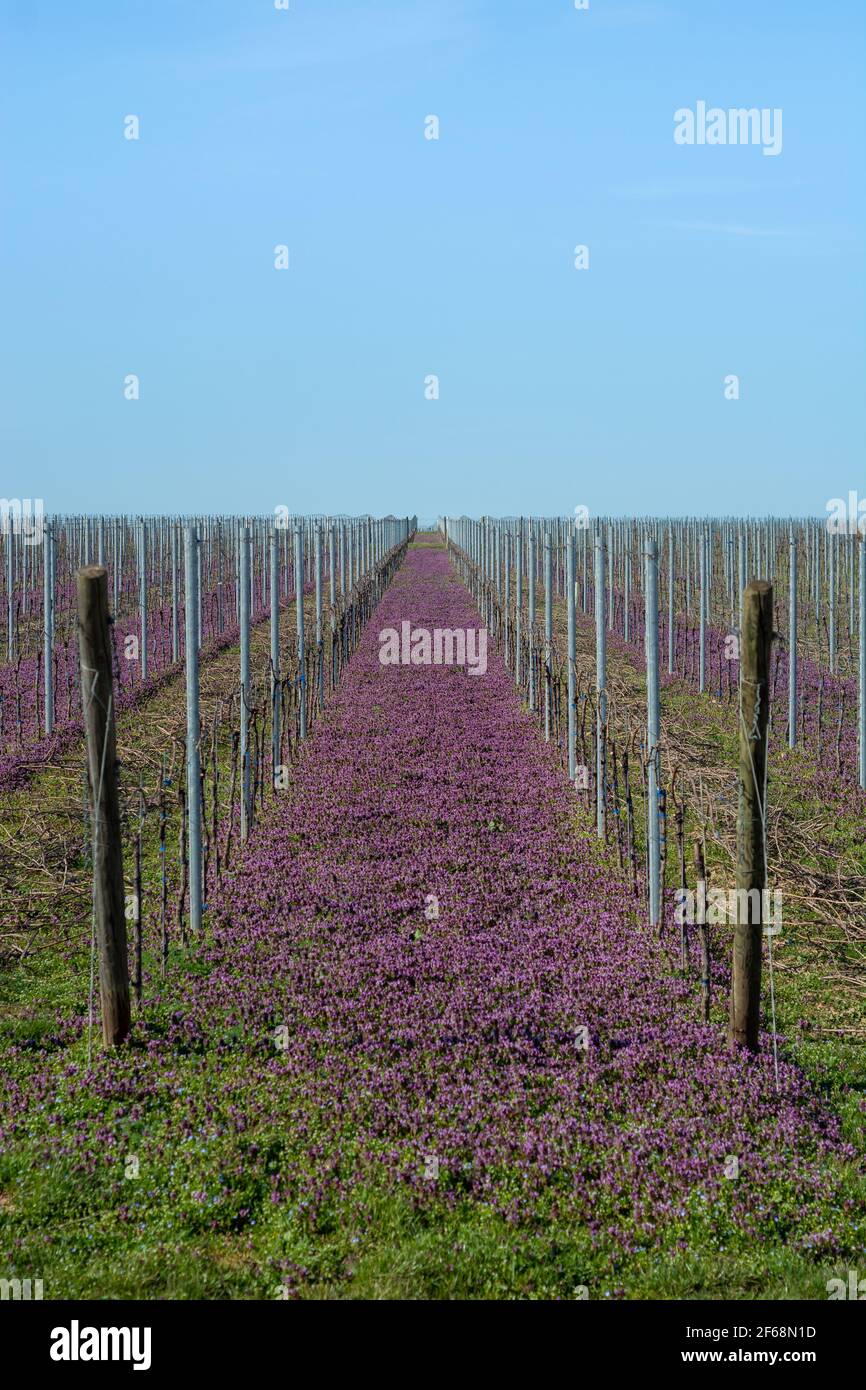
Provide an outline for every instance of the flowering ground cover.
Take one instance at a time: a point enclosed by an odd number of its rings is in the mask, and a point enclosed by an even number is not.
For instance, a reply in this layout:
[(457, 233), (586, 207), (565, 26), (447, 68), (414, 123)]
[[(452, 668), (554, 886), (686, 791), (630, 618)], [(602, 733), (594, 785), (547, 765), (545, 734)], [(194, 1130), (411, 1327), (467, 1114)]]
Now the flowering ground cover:
[[(809, 739), (792, 750), (787, 745), (787, 656), (775, 649), (775, 669), (783, 671), (770, 704), (769, 763), (767, 818), (768, 879), (781, 913), (783, 931), (774, 944), (774, 998), (777, 1029), (792, 1055), (849, 1115), (849, 1129), (863, 1147), (863, 1108), (852, 1102), (866, 1087), (866, 997), (862, 986), (866, 952), (866, 798), (856, 782), (856, 736), (848, 724), (824, 725), (822, 742), (814, 723), (804, 720)], [(667, 942), (672, 961), (679, 959), (680, 947), (674, 890), (680, 881), (676, 812), (682, 807), (687, 882), (694, 888), (691, 841), (695, 833), (701, 837), (712, 888), (733, 889), (736, 868), (738, 747), (736, 661), (723, 662), (724, 681), (701, 694), (688, 661), (685, 677), (678, 629), (677, 675), (662, 674), (660, 750), (663, 786), (667, 789), (666, 826)], [(642, 646), (613, 632), (607, 643), (608, 733), (612, 748), (641, 752), (646, 706), (645, 658)], [(732, 946), (732, 925), (725, 921), (712, 929), (715, 1017), (721, 1026), (727, 1006), (727, 968)], [(577, 652), (578, 706), (595, 683), (594, 627), (591, 620), (579, 615)], [(642, 894), (645, 888), (646, 799), (638, 762), (633, 803)], [(832, 679), (811, 663), (801, 661), (800, 671), (809, 670), (813, 691), (833, 691)], [(555, 607), (554, 630), (560, 651), (565, 641), (565, 612), (562, 604)], [(614, 812), (607, 827), (610, 840), (624, 840), (623, 821)], [(692, 950), (692, 976), (696, 980), (699, 956)], [(764, 985), (765, 1004), (769, 1005), (769, 970)], [(819, 696), (807, 707), (817, 714)]]
[(778, 1092), (768, 1049), (755, 1060), (729, 1054), (720, 1028), (697, 1023), (692, 987), (669, 972), (666, 953), (640, 924), (630, 887), (593, 839), (593, 830), (494, 652), (483, 677), (458, 666), (380, 666), (378, 632), (386, 627), (477, 628), (479, 616), (440, 548), (416, 545), (381, 603), (293, 781), (209, 912), (207, 939), (181, 974), (148, 977), (132, 1048), (85, 1064), (86, 979), (79, 980), (77, 1009), (47, 1028), (34, 1007), (5, 1034), (10, 1062), (0, 1109), (0, 1258), (7, 1269), (45, 1279), (45, 1296), (565, 1296), (679, 1296), (825, 1296), (826, 1280), (866, 1250), (866, 1204), (855, 1152), (807, 1077), (782, 1057)]
[[(26, 786), (35, 771), (53, 762), (76, 744), (83, 734), (79, 688), (77, 631), (55, 643), (54, 664), (55, 692), (55, 726), (51, 736), (44, 734), (44, 691), (41, 685), (41, 655), (24, 657), (18, 665), (0, 665), (0, 793)], [(138, 709), (184, 670), (182, 660), (172, 663), (171, 610), (164, 604), (151, 610), (148, 619), (149, 675), (142, 681), (137, 647), (128, 649), (134, 659), (127, 658), (127, 639), (138, 636), (141, 627), (138, 616), (125, 615), (112, 623), (115, 691), (117, 710)], [(239, 642), (239, 623), (227, 620), (219, 631), (216, 609), (216, 594), (210, 593), (202, 604), (202, 643), (199, 662), (203, 665)], [(269, 620), (268, 608), (258, 601), (250, 614), (253, 629)], [(179, 650), (185, 650), (185, 613), (182, 603), (178, 615)], [(226, 614), (233, 613), (234, 585), (225, 584)], [(293, 609), (293, 601), (282, 608), (287, 616)], [(312, 595), (313, 584), (306, 584), (305, 593)], [(305, 598), (305, 611), (315, 611)]]

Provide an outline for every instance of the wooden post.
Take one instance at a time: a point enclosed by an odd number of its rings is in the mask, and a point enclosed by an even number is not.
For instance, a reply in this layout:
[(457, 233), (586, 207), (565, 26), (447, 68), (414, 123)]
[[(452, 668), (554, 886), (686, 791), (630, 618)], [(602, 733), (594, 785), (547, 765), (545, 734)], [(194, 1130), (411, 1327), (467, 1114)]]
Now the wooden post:
[(104, 567), (86, 566), (77, 572), (77, 598), (81, 684), (89, 770), (95, 931), (99, 954), (100, 990), (104, 1043), (112, 1047), (126, 1040), (130, 1029), (130, 1005), (124, 887), (118, 789), (107, 577)]
[(734, 939), (729, 1041), (755, 1052), (758, 1046), (764, 889), (766, 883), (765, 806), (770, 653), (773, 629), (773, 586), (766, 581), (752, 581), (743, 589), (740, 646), (739, 794), (736, 873), (737, 909)]

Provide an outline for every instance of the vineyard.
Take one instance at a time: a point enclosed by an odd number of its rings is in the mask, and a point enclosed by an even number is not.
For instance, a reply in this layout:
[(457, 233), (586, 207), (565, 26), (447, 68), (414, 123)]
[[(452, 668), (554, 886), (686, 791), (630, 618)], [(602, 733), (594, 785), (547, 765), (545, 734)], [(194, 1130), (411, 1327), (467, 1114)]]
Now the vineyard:
[(17, 1279), (42, 1279), (46, 1299), (817, 1298), (866, 1257), (866, 552), (857, 528), (797, 519), (442, 518), (427, 530), (413, 517), (24, 516), (19, 509), (2, 527), (0, 595), (0, 1266)]

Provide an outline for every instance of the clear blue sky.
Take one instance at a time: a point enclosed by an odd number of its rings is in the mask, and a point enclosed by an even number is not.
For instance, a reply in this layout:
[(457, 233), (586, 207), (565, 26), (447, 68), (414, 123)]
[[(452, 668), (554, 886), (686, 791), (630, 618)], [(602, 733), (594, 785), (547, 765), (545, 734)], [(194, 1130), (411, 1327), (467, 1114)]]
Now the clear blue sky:
[[(1, 494), (43, 497), (47, 510), (237, 510), (477, 512), (730, 512), (822, 513), (828, 497), (866, 490), (864, 230), (866, 7), (861, 0), (592, 0), (588, 13), (560, 0), (293, 0), (287, 13), (261, 0), (0, 0), (4, 320), (0, 374)], [(783, 153), (768, 158), (759, 147), (675, 145), (673, 112), (697, 104), (783, 109)], [(575, 244), (590, 246), (590, 270), (573, 269)], [(289, 245), (290, 270), (273, 269), (276, 244)], [(140, 400), (124, 400), (124, 377), (140, 376)], [(740, 400), (724, 400), (724, 377), (740, 376)], [(123, 138), (126, 115), (140, 117), (140, 140)], [(440, 399), (425, 400), (424, 377), (440, 376)], [(439, 116), (440, 140), (424, 139), (424, 119)]]

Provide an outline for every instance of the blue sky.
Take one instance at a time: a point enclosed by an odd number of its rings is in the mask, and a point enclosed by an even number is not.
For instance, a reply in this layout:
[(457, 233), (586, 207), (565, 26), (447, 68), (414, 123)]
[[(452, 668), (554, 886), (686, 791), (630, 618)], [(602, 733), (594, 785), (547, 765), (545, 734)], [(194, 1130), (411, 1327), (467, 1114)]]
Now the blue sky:
[[(569, 513), (579, 503), (602, 513), (822, 513), (829, 497), (863, 490), (866, 305), (863, 264), (866, 131), (866, 9), (861, 0), (592, 0), (584, 13), (569, 0), (293, 0), (287, 13), (268, 0), (146, 0), (0, 0), (4, 303), (0, 396), (1, 494), (43, 497), (47, 510), (199, 510), (466, 513)], [(783, 109), (783, 150), (774, 158), (755, 146), (676, 146), (673, 112), (697, 104)], [(573, 269), (576, 244), (590, 247), (590, 270)], [(275, 245), (289, 246), (290, 270), (274, 270)], [(123, 138), (126, 115), (140, 117), (140, 139)], [(727, 375), (740, 376), (740, 400), (724, 399)], [(140, 399), (124, 399), (124, 378), (139, 376)], [(439, 117), (439, 141), (424, 139), (425, 117)], [(424, 399), (427, 375), (439, 376), (439, 400)]]

